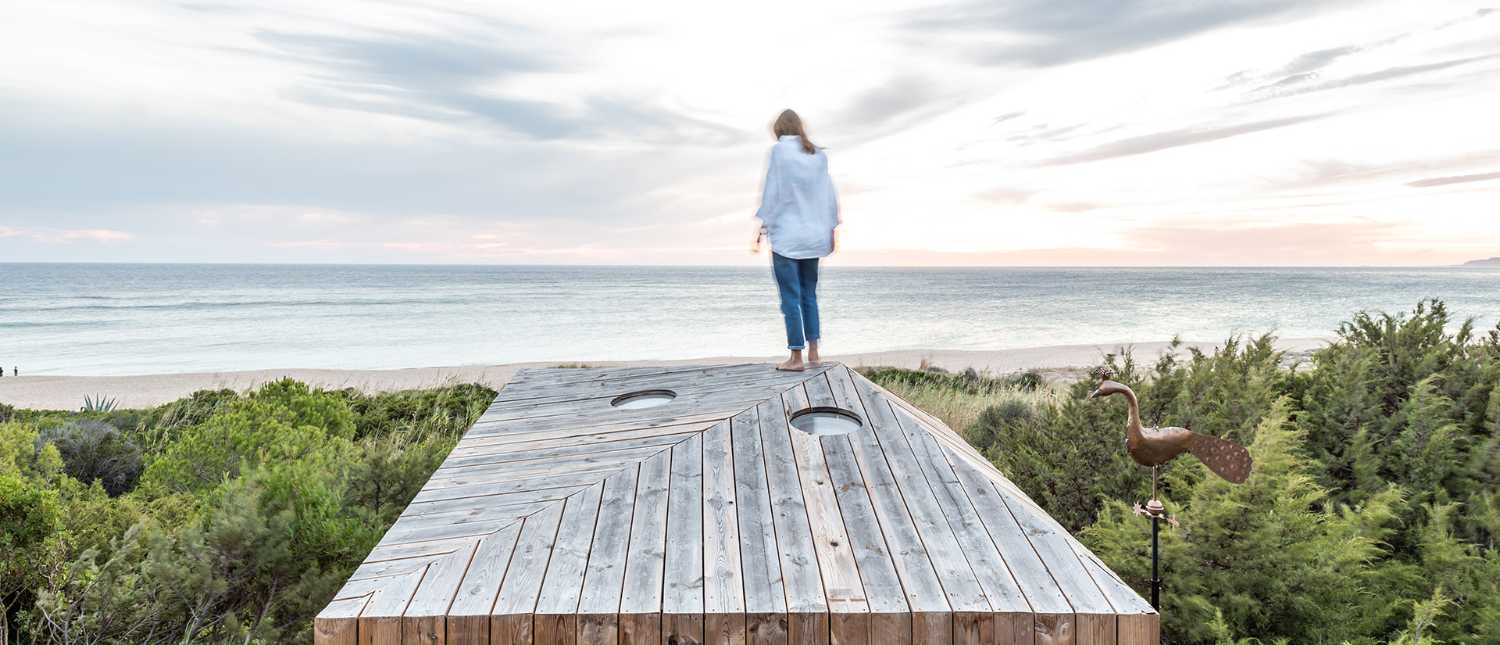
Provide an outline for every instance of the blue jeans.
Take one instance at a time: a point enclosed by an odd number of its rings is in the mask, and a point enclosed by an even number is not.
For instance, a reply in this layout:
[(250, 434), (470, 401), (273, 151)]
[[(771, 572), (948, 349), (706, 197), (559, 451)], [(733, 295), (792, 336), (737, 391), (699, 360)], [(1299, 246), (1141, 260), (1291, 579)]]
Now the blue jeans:
[(820, 339), (819, 316), (816, 294), (819, 258), (791, 259), (772, 252), (772, 266), (780, 297), (780, 304), (784, 319), (789, 350), (803, 350), (808, 339), (815, 342)]

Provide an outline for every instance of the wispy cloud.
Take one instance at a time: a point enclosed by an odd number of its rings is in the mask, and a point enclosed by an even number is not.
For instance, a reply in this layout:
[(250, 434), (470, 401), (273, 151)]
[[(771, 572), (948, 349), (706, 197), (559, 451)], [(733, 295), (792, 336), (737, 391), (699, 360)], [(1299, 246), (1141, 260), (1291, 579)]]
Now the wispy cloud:
[(1500, 172), (1485, 173), (1440, 177), (1418, 180), (1410, 182), (1406, 185), (1414, 187), (1432, 187), (1443, 186), (1452, 184), (1500, 180)]
[[(652, 100), (606, 95), (585, 95), (572, 104), (508, 94), (498, 89), (528, 74), (563, 74), (580, 72), (580, 64), (563, 55), (538, 50), (546, 39), (517, 26), (505, 25), (500, 34), (487, 33), (482, 37), (456, 33), (417, 34), (380, 32), (345, 35), (260, 31), (255, 38), (271, 49), (274, 56), (296, 61), (311, 69), (292, 97), (316, 105), (441, 122), (466, 119), (496, 126), (514, 134), (545, 140), (630, 134), (634, 136), (670, 136), (689, 133), (719, 139), (740, 134), (736, 130), (677, 114)], [(507, 48), (497, 43), (518, 43)]]
[(1263, 98), (1268, 99), (1346, 88), (1436, 72), (1495, 58), (1495, 56), (1475, 56), (1417, 65), (1397, 66), (1325, 81), (1320, 83), (1306, 84), (1302, 82), (1311, 78), (1298, 78), (1296, 87), (1288, 88), (1290, 77), (1263, 89), (1270, 91), (1270, 95)]
[(22, 237), (36, 241), (53, 244), (67, 244), (77, 242), (112, 243), (124, 242), (136, 239), (133, 234), (118, 230), (98, 228), (63, 229), (39, 227), (24, 228), (0, 226), (0, 238)]
[(1173, 129), (1117, 140), (1079, 152), (1060, 156), (1044, 161), (1042, 165), (1059, 165), (1083, 163), (1151, 153), (1168, 149), (1220, 140), (1242, 135), (1301, 124), (1330, 116), (1329, 114), (1310, 114), (1241, 123), (1232, 125)]
[(1279, 0), (1166, 3), (1143, 0), (1076, 0), (1062, 3), (1053, 0), (1024, 0), (1017, 2), (978, 1), (940, 11), (925, 10), (913, 16), (909, 29), (922, 40), (944, 35), (984, 37), (983, 44), (965, 49), (971, 58), (984, 64), (999, 65), (1052, 66), (1087, 60), (1166, 43), (1220, 27), (1273, 17), (1321, 4)]

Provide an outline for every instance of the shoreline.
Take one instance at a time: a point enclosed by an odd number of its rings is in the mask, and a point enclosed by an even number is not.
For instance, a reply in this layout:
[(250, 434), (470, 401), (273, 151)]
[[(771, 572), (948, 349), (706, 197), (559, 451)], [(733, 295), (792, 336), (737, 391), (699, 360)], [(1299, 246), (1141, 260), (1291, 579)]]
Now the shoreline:
[[(387, 369), (326, 369), (300, 368), (114, 376), (41, 375), (0, 378), (0, 403), (20, 408), (62, 410), (78, 409), (86, 396), (113, 398), (121, 409), (152, 407), (182, 398), (202, 389), (246, 390), (286, 376), (325, 389), (354, 388), (368, 393), (435, 387), (460, 383), (479, 383), (499, 390), (517, 370), (529, 367), (553, 367), (561, 365), (584, 365), (597, 367), (766, 362), (779, 361), (779, 356), (719, 356), (676, 360), (599, 361), (561, 361)], [(1079, 370), (1097, 364), (1105, 354), (1130, 346), (1140, 361), (1154, 361), (1170, 343), (1154, 342), (1050, 346), (996, 350), (935, 350), (919, 349), (830, 355), (825, 358), (855, 367), (885, 366), (915, 368), (925, 364), (954, 372), (972, 368), (995, 375), (1036, 369), (1055, 379), (1075, 379)], [(1292, 355), (1303, 354), (1327, 345), (1327, 339), (1315, 338), (1277, 339), (1278, 348)], [(1223, 342), (1183, 342), (1181, 353), (1193, 347), (1209, 351)]]

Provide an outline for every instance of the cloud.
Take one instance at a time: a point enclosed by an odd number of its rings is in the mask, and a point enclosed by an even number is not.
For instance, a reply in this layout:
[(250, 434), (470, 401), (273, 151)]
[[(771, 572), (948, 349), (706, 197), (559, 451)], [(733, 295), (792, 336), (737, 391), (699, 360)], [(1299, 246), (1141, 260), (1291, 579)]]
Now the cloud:
[[(1398, 66), (1327, 81), (1314, 85), (1305, 85), (1286, 91), (1273, 92), (1267, 99), (1283, 97), (1350, 87), (1440, 71), (1496, 57), (1492, 55), (1453, 59), (1427, 64)], [(1281, 83), (1261, 89), (1275, 90)]]
[(1363, 50), (1363, 47), (1355, 46), (1338, 47), (1323, 49), (1305, 53), (1295, 58), (1279, 70), (1279, 74), (1288, 76), (1312, 72), (1325, 67), (1340, 59)]
[[(651, 100), (589, 94), (572, 104), (507, 95), (490, 88), (529, 74), (579, 73), (579, 64), (541, 49), (536, 36), (516, 26), (499, 26), (500, 33), (486, 33), (482, 39), (458, 34), (365, 33), (357, 35), (331, 35), (263, 30), (254, 35), (259, 42), (272, 48), (271, 57), (294, 61), (312, 70), (288, 96), (309, 104), (445, 123), (467, 120), (495, 126), (508, 132), (539, 140), (573, 139), (617, 135), (697, 138), (718, 141), (740, 137), (740, 131), (680, 115)], [(515, 43), (507, 48), (496, 42)]]
[(888, 79), (885, 83), (865, 90), (854, 97), (847, 108), (840, 113), (840, 121), (850, 125), (844, 127), (867, 129), (878, 128), (899, 117), (927, 106), (937, 93), (934, 83), (927, 78), (915, 75), (903, 75)]
[(939, 12), (927, 11), (915, 15), (909, 29), (925, 41), (946, 35), (976, 35), (990, 37), (984, 45), (967, 50), (978, 63), (999, 65), (1051, 66), (1086, 60), (1157, 45), (1225, 26), (1278, 16), (1316, 4), (1286, 0), (1227, 0), (1212, 2), (1157, 2), (1150, 0), (1024, 0), (1017, 2), (980, 1)]
[(129, 241), (135, 238), (133, 234), (119, 230), (99, 228), (86, 228), (64, 229), (31, 227), (23, 228), (0, 226), (0, 238), (25, 237), (40, 242), (56, 244), (64, 244), (77, 242), (115, 243)]
[(1439, 177), (1426, 179), (1409, 182), (1407, 185), (1413, 187), (1434, 187), (1462, 183), (1488, 181), (1500, 179), (1500, 172)]
[(1057, 157), (1046, 161), (1041, 165), (1060, 165), (1090, 162), (1149, 153), (1172, 148), (1198, 144), (1273, 129), (1295, 125), (1327, 117), (1326, 113), (1263, 120), (1227, 126), (1188, 128), (1164, 131), (1118, 140), (1076, 153)]
[[(1290, 176), (1276, 179), (1268, 183), (1267, 187), (1273, 189), (1294, 189), (1317, 188), (1352, 182), (1368, 182), (1394, 179), (1407, 180), (1414, 175), (1463, 171), (1500, 162), (1500, 149), (1452, 156), (1408, 160), (1384, 164), (1362, 163), (1336, 159), (1306, 160), (1297, 165)], [(1466, 173), (1460, 176), (1470, 176)]]
[[(164, 228), (170, 225), (144, 211), (170, 212), (187, 209), (194, 213), (249, 216), (255, 207), (295, 206), (306, 210), (376, 218), (427, 212), (516, 219), (575, 217), (609, 220), (660, 216), (658, 211), (640, 206), (651, 199), (641, 187), (666, 185), (702, 166), (715, 167), (738, 157), (735, 149), (680, 151), (667, 155), (632, 148), (586, 149), (525, 140), (504, 142), (476, 133), (464, 137), (423, 140), (323, 138), (318, 132), (277, 132), (182, 118), (135, 117), (128, 128), (112, 127), (113, 119), (101, 116), (85, 125), (64, 128), (43, 118), (41, 109), (20, 110), (0, 105), (0, 145), (1, 219), (14, 226), (46, 226), (60, 212), (77, 228), (116, 228), (119, 221), (133, 218), (137, 227)], [(747, 194), (753, 193), (753, 174), (747, 173)], [(759, 162), (750, 155), (744, 156), (747, 167)]]
[(1001, 187), (973, 194), (975, 199), (985, 202), (1010, 205), (1026, 203), (1037, 191)]

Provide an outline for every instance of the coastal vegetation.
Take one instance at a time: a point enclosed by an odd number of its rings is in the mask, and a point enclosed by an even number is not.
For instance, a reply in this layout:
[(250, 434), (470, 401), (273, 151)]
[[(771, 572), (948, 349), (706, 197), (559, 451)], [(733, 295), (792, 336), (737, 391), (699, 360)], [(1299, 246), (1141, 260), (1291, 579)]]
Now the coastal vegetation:
[[(1271, 336), (1230, 339), (1214, 351), (1171, 352), (1146, 365), (1127, 352), (1105, 357), (1103, 368), (1140, 393), (1143, 417), (1149, 425), (1176, 425), (1247, 444), (1257, 464), (1247, 484), (1235, 486), (1213, 476), (1189, 455), (1166, 466), (1160, 495), (1179, 526), (1163, 530), (1163, 632), (1170, 643), (1500, 643), (1500, 343), (1500, 328), (1483, 332), (1453, 317), (1441, 302), (1428, 301), (1406, 314), (1360, 313), (1339, 327), (1334, 340), (1306, 361), (1288, 366)], [(1087, 399), (1093, 379), (1038, 392), (1002, 378), (874, 369), (867, 374), (900, 395), (946, 403), (932, 407), (1002, 470), (1142, 594), (1150, 588), (1149, 522), (1131, 510), (1150, 496), (1150, 471), (1133, 464), (1123, 449), (1125, 402)]]
[[(1161, 495), (1178, 526), (1163, 529), (1164, 633), (1171, 643), (1500, 643), (1500, 328), (1480, 332), (1433, 300), (1402, 314), (1360, 313), (1339, 327), (1332, 343), (1302, 360), (1288, 360), (1269, 336), (1231, 338), (1213, 351), (1176, 350), (1145, 364), (1126, 351), (1103, 357), (1101, 367), (1138, 391), (1149, 424), (1184, 426), (1247, 444), (1257, 463), (1249, 482), (1236, 486), (1213, 477), (1189, 455), (1165, 468)], [(0, 612), (10, 643), (310, 642), (311, 618), (328, 601), (493, 397), (494, 391), (473, 385), (369, 395), (349, 390), (323, 391), (285, 379), (246, 393), (207, 391), (149, 410), (119, 409), (97, 396), (78, 412), (20, 410), (0, 405)], [(1049, 382), (1036, 373), (1006, 376), (871, 368), (867, 376), (948, 422), (1139, 591), (1146, 592), (1149, 576), (1149, 523), (1130, 508), (1150, 495), (1150, 475), (1124, 454), (1124, 401), (1085, 399), (1093, 381)]]
[(92, 403), (79, 412), (17, 410), (0, 405), (0, 608), (10, 643), (311, 643), (311, 620), (361, 561), (495, 394), (475, 384), (368, 396), (351, 390), (321, 391), (284, 379), (249, 393), (205, 390), (170, 404), (146, 410), (122, 410)]

